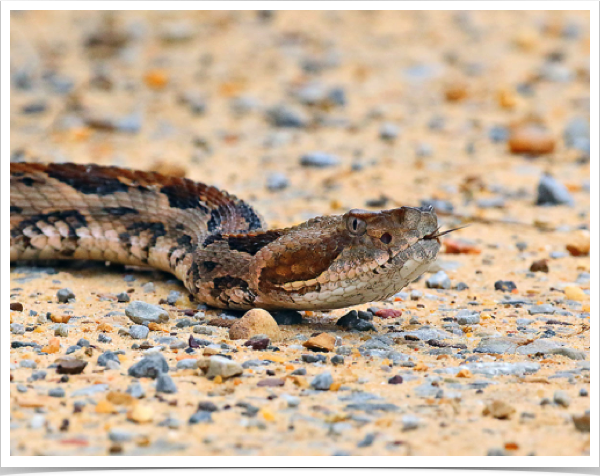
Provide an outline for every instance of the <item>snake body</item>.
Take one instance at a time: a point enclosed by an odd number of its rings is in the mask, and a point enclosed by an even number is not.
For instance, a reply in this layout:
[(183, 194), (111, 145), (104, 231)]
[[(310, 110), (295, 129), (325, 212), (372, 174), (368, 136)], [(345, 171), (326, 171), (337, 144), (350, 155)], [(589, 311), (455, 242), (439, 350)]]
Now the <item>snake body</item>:
[(177, 276), (197, 300), (218, 308), (247, 309), (258, 307), (269, 310), (294, 309), (303, 310), (334, 309), (388, 298), (422, 274), (436, 257), (440, 247), (437, 219), (433, 209), (404, 207), (376, 212), (352, 210), (343, 215), (318, 217), (296, 226), (283, 229), (267, 229), (263, 219), (245, 202), (217, 188), (183, 178), (113, 167), (71, 164), (11, 163), (10, 215), (11, 219), (11, 261), (61, 259), (97, 260), (162, 269)]

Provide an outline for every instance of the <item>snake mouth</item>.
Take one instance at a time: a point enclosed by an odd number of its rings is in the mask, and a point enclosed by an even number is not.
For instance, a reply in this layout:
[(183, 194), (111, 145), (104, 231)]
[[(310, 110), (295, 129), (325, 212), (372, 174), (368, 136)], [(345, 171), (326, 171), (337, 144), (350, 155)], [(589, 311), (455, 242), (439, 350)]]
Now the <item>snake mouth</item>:
[(439, 237), (450, 233), (467, 227), (469, 225), (465, 225), (463, 226), (462, 226), (447, 230), (441, 232), (440, 233), (439, 228), (428, 234), (422, 237), (424, 238), (421, 239), (427, 240), (431, 240), (436, 239), (439, 243)]

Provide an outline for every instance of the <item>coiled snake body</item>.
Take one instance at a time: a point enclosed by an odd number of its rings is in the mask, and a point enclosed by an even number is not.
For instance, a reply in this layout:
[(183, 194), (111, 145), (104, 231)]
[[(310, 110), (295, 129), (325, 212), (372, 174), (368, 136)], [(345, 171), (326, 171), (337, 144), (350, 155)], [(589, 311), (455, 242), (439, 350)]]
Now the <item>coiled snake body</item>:
[(246, 309), (257, 307), (270, 310), (287, 309), (333, 309), (384, 299), (394, 294), (422, 274), (436, 257), (439, 250), (437, 217), (432, 209), (404, 207), (377, 212), (352, 210), (344, 215), (319, 217), (287, 229), (267, 229), (263, 220), (248, 204), (227, 193), (210, 186), (182, 178), (167, 177), (157, 173), (94, 165), (11, 163), (10, 215), (11, 219), (11, 261), (57, 259), (100, 260), (133, 265), (154, 267), (175, 274), (199, 301), (221, 308)]

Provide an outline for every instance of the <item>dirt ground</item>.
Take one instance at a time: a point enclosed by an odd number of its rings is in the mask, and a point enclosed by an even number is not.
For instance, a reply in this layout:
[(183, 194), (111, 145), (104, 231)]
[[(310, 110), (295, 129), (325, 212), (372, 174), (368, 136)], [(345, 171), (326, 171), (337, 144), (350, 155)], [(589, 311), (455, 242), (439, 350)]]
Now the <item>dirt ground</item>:
[[(90, 263), (52, 263), (33, 269), (25, 262), (11, 268), (11, 310), (11, 344), (11, 455), (589, 455), (590, 317), (589, 15), (584, 12), (89, 12), (22, 11), (11, 15), (11, 161), (99, 163), (177, 174), (220, 187), (250, 202), (272, 227), (291, 226), (318, 215), (340, 214), (352, 208), (380, 209), (433, 203), (444, 228), (471, 224), (443, 239), (444, 247), (430, 272), (388, 301), (355, 307), (401, 310), (402, 317), (372, 317), (376, 331), (349, 331), (335, 324), (349, 309), (303, 315), (303, 324), (283, 325), (267, 350), (251, 350), (243, 340), (229, 340), (229, 329), (206, 324), (221, 311), (199, 309), (178, 281), (163, 273)], [(209, 379), (198, 369), (176, 367), (186, 351), (168, 342), (188, 341), (190, 335), (214, 345), (195, 349), (194, 360), (220, 352), (239, 364), (259, 359), (234, 378)], [(120, 293), (168, 309), (171, 320), (139, 341), (122, 332), (132, 324), (116, 295)], [(144, 398), (125, 391), (134, 381), (127, 370), (150, 350), (165, 356), (177, 393), (160, 393), (152, 378), (140, 378)], [(83, 337), (91, 343), (68, 354), (88, 363), (83, 372), (65, 379), (54, 365)], [(313, 353), (301, 344), (320, 331), (340, 338), (330, 352)], [(335, 163), (321, 167), (301, 166), (301, 157), (316, 152), (327, 154)], [(314, 378), (328, 372), (334, 381), (327, 391), (315, 389)], [(117, 364), (98, 365), (98, 356), (120, 350)], [(440, 289), (430, 281), (441, 270), (451, 282)], [(70, 288), (76, 298), (58, 303), (57, 291)], [(65, 329), (45, 316), (70, 316)], [(186, 317), (202, 328), (201, 333), (178, 323)], [(459, 312), (478, 316), (475, 323), (457, 318)], [(165, 301), (172, 290), (182, 294), (172, 305)], [(325, 362), (310, 362), (315, 355), (325, 356)], [(199, 409), (200, 422), (189, 423)], [(290, 375), (302, 367), (306, 375)]]

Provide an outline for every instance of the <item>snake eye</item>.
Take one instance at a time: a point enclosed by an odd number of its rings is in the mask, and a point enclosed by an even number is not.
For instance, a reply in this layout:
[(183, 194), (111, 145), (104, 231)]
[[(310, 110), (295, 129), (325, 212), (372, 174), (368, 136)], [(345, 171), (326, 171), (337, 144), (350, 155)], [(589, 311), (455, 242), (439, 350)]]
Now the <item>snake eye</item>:
[(384, 233), (380, 238), (381, 242), (387, 245), (391, 243), (392, 239), (392, 236), (388, 233)]
[(349, 215), (346, 223), (347, 227), (351, 234), (358, 236), (364, 234), (366, 231), (366, 222), (363, 220), (355, 216)]

